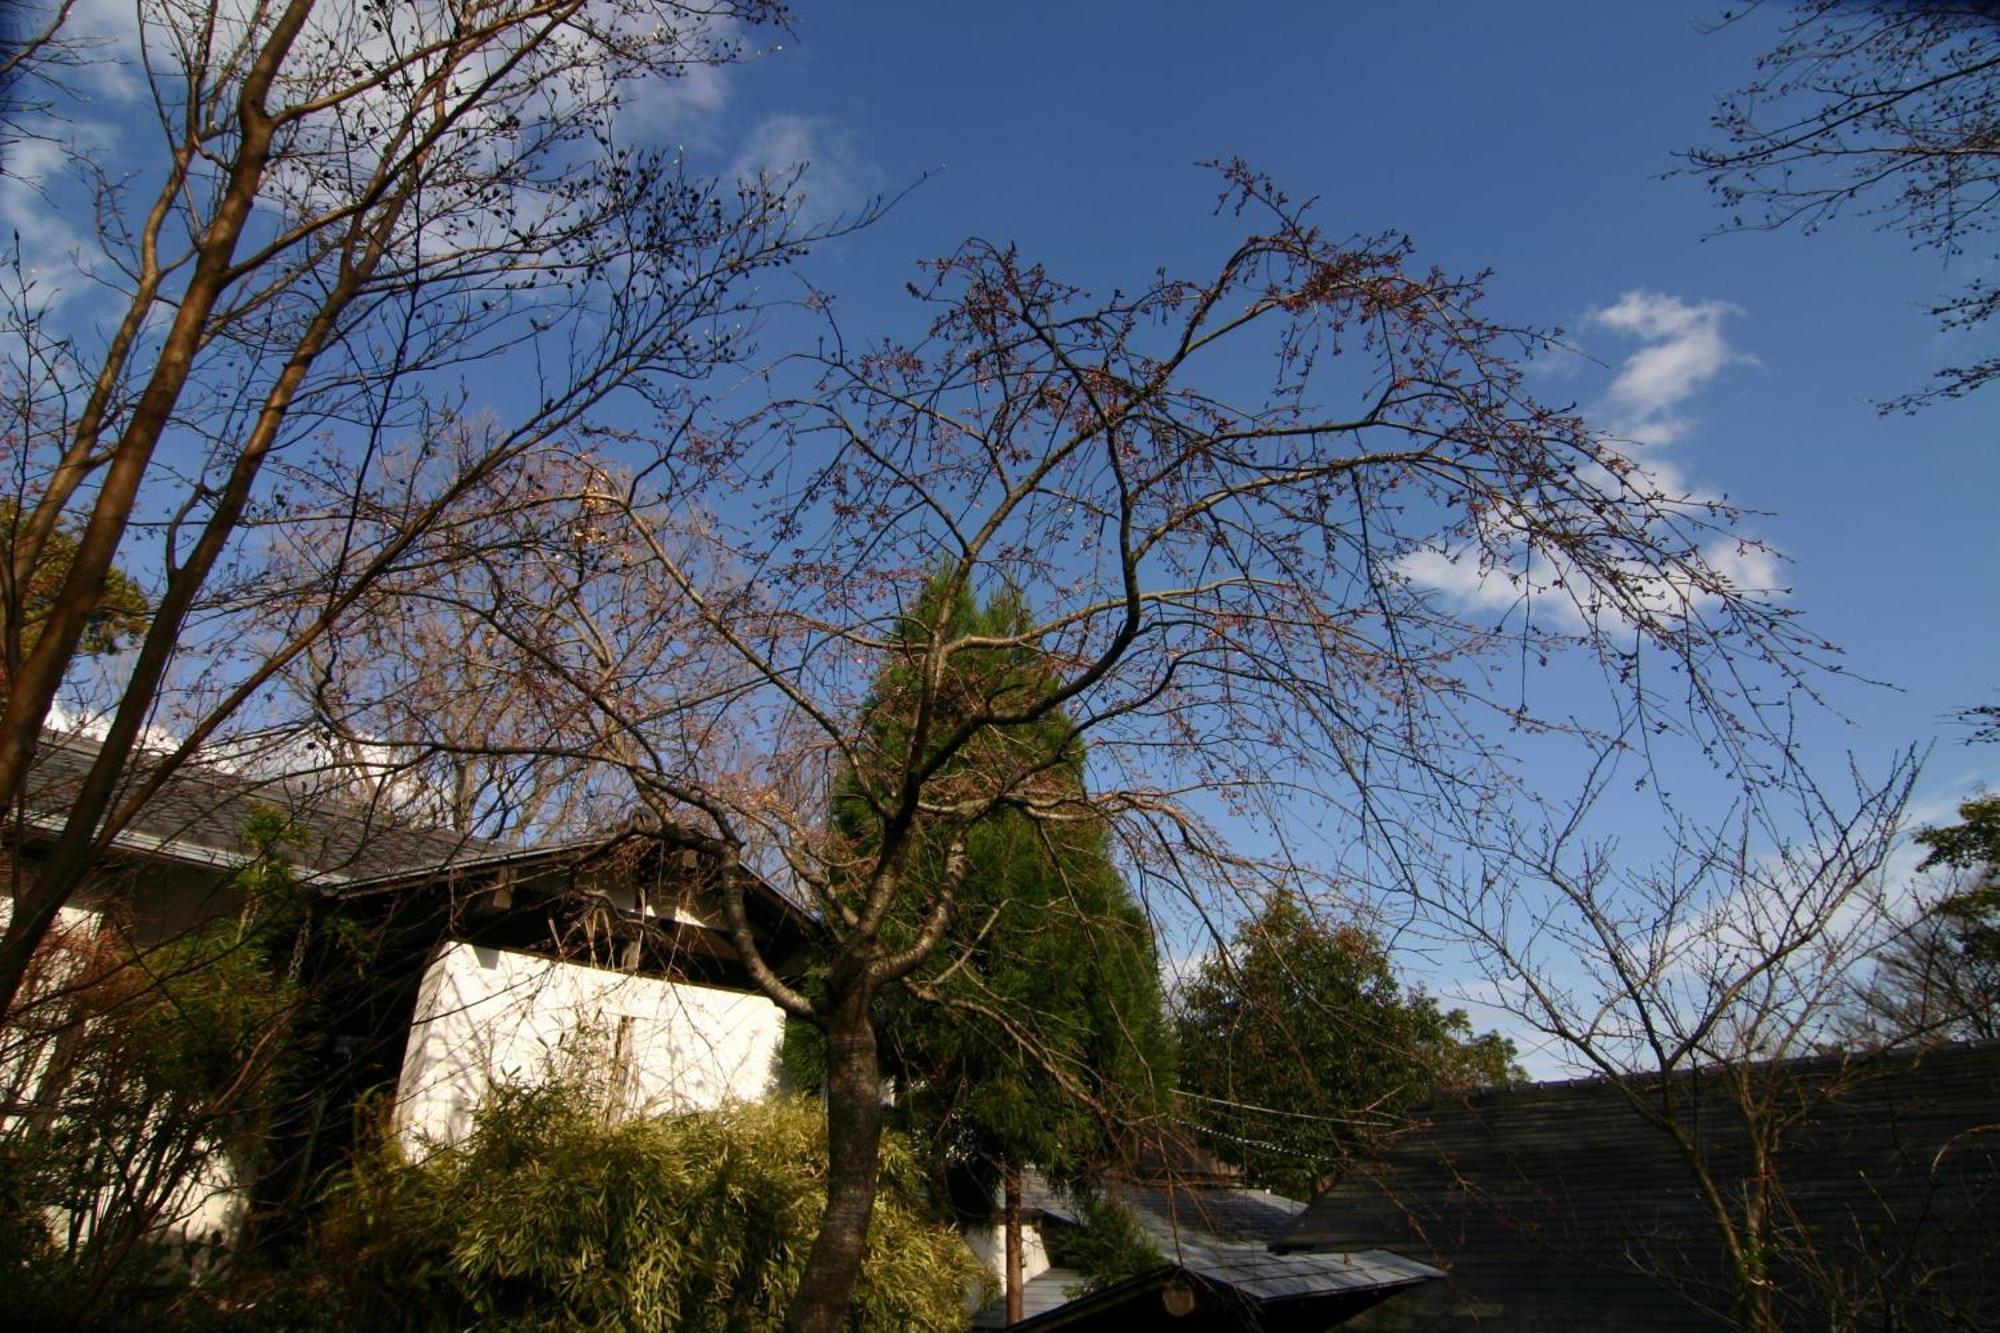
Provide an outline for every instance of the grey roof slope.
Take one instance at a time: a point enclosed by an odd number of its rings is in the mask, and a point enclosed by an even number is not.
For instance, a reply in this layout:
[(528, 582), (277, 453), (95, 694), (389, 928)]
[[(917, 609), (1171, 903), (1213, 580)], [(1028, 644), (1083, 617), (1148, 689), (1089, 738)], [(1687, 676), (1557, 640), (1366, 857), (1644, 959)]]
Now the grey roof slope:
[[(1312, 1310), (1326, 1312), (1320, 1328), (1404, 1288), (1441, 1277), (1439, 1270), (1381, 1249), (1339, 1253), (1277, 1253), (1271, 1247), (1305, 1211), (1305, 1203), (1257, 1189), (1220, 1184), (1112, 1182), (1105, 1187), (1125, 1206), (1167, 1261), (1161, 1269), (1076, 1301), (1053, 1300), (1053, 1293), (1080, 1284), (1080, 1276), (1067, 1270), (1049, 1270), (1024, 1286), (1024, 1327), (1094, 1326), (1096, 1322), (1140, 1317), (1130, 1304), (1171, 1280), (1190, 1280), (1202, 1290), (1204, 1304), (1217, 1318), (1269, 1320), (1271, 1310), (1290, 1305), (1310, 1323)], [(1074, 1201), (1030, 1171), (1024, 1181), (1023, 1202), (1025, 1211), (1072, 1224), (1080, 1220)], [(974, 1322), (977, 1327), (999, 1327), (997, 1307), (987, 1307)]]
[[(1287, 1248), (1338, 1249), (1366, 1244), (1393, 1246), (1447, 1270), (1447, 1281), (1365, 1315), (1356, 1326), (1377, 1329), (1702, 1329), (1727, 1327), (1731, 1299), (1718, 1241), (1674, 1142), (1642, 1119), (1616, 1085), (1595, 1080), (1490, 1091), (1435, 1106), (1314, 1202), (1282, 1244)], [(1773, 1273), (1787, 1326), (1824, 1328), (1834, 1321), (1809, 1264), (1840, 1275), (1863, 1324), (1909, 1328), (2000, 1327), (2000, 1288), (1993, 1260), (2000, 1252), (2000, 1044), (1878, 1056), (1864, 1066), (1829, 1058), (1749, 1066), (1775, 1094), (1829, 1099), (1787, 1137), (1776, 1162), (1793, 1235), (1812, 1237), (1812, 1250)], [(1716, 1177), (1735, 1190), (1750, 1175), (1743, 1120), (1711, 1078), (1676, 1087), (1693, 1112), (1684, 1119)]]
[[(230, 867), (246, 859), (241, 840), (247, 824), (260, 807), (283, 811), (304, 841), (288, 853), (324, 884), (438, 869), (513, 850), (506, 844), (445, 830), (411, 829), (383, 805), (332, 799), (306, 789), (297, 778), (259, 779), (192, 762), (176, 771), (120, 834), (115, 845), (130, 855)], [(49, 733), (38, 747), (25, 801), (32, 829), (46, 835), (58, 831), (100, 748), (86, 737)], [(143, 777), (144, 755), (134, 767)]]
[(1442, 1277), (1439, 1270), (1384, 1250), (1300, 1253), (1275, 1253), (1266, 1246), (1238, 1243), (1206, 1242), (1184, 1237), (1169, 1257), (1181, 1270), (1226, 1285), (1238, 1294), (1263, 1301), (1402, 1286)]
[[(404, 813), (381, 804), (331, 798), (318, 789), (312, 774), (256, 778), (193, 762), (176, 770), (113, 843), (125, 857), (232, 868), (250, 860), (242, 844), (243, 832), (260, 808), (282, 811), (301, 842), (284, 853), (322, 887), (343, 897), (395, 892), (450, 877), (492, 875), (511, 870), (532, 873), (591, 862), (622, 842), (628, 831), (613, 830), (531, 848), (448, 830), (409, 827)], [(39, 745), (26, 796), (29, 841), (58, 831), (100, 747), (87, 737), (48, 733)], [(819, 937), (819, 922), (775, 886), (753, 875), (747, 896), (753, 922), (760, 928), (803, 941)], [(145, 777), (143, 754), (135, 765), (134, 780)]]
[[(1259, 1189), (1233, 1185), (1152, 1181), (1144, 1183), (1121, 1181), (1106, 1186), (1159, 1247), (1168, 1252), (1181, 1241), (1252, 1243), (1263, 1248), (1285, 1236), (1308, 1206), (1303, 1202)], [(1075, 1225), (1080, 1218), (1074, 1201), (1063, 1192), (1048, 1185), (1036, 1171), (1024, 1172), (1023, 1207)]]
[[(1277, 1254), (1255, 1245), (1207, 1245), (1187, 1241), (1174, 1261), (1098, 1292), (1069, 1300), (1066, 1291), (1081, 1282), (1080, 1274), (1052, 1268), (1024, 1286), (1023, 1319), (1014, 1329), (1120, 1330), (1164, 1325), (1179, 1329), (1315, 1333), (1343, 1323), (1394, 1295), (1442, 1276), (1436, 1269), (1382, 1250), (1338, 1254)], [(1192, 1299), (1192, 1309), (1161, 1308), (1160, 1295), (1178, 1286)], [(989, 1307), (974, 1317), (976, 1329), (1007, 1327), (999, 1307)]]

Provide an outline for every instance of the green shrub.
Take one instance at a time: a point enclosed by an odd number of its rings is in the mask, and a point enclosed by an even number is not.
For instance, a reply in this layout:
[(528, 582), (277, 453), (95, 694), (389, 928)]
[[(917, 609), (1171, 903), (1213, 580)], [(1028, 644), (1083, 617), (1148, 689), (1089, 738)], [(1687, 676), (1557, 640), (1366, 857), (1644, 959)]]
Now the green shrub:
[(215, 1190), (253, 1176), (271, 1100), (285, 1072), (297, 988), (273, 970), (237, 922), (219, 922), (136, 956), (111, 931), (76, 931), (52, 941), (36, 959), (71, 992), (36, 1011), (37, 1029), (20, 1028), (24, 1063), (35, 1060), (34, 1109), (0, 1125), (0, 1306), (27, 1328), (162, 1328), (193, 1290), (195, 1274), (215, 1267), (217, 1237), (187, 1233), (193, 1210)]
[[(822, 1113), (811, 1102), (787, 1099), (691, 1115), (605, 1125), (597, 1101), (573, 1086), (499, 1092), (479, 1116), (469, 1140), (413, 1165), (388, 1148), (358, 1164), (334, 1201), (319, 1238), (319, 1261), (354, 1326), (411, 1329), (464, 1328), (635, 1330), (748, 1330), (778, 1328), (803, 1268), (822, 1209), (825, 1151)], [(892, 1136), (884, 1144), (882, 1185), (851, 1322), (856, 1330), (963, 1327), (965, 1293), (983, 1274), (955, 1233), (931, 1220), (921, 1205), (916, 1164), (906, 1144)]]
[(1075, 1269), (1084, 1275), (1085, 1282), (1065, 1292), (1073, 1298), (1095, 1292), (1163, 1266), (1167, 1261), (1129, 1210), (1117, 1199), (1093, 1191), (1078, 1198), (1078, 1225), (1049, 1227), (1044, 1235), (1051, 1261), (1057, 1266)]

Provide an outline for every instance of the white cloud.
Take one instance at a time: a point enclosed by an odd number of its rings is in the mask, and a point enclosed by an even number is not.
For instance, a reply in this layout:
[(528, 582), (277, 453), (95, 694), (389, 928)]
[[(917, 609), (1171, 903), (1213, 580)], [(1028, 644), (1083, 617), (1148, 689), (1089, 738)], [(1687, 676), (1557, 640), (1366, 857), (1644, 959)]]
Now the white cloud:
[(1412, 582), (1441, 591), (1466, 609), (1504, 612), (1522, 603), (1524, 596), (1549, 590), (1545, 584), (1536, 580), (1531, 573), (1482, 567), (1478, 553), (1470, 549), (1445, 550), (1425, 549), (1410, 553), (1397, 562), (1398, 571)]
[(619, 126), (650, 142), (706, 143), (713, 139), (714, 126), (730, 97), (731, 67), (715, 65), (691, 65), (672, 76), (653, 76), (635, 84), (622, 103)]
[(99, 239), (72, 224), (82, 187), (69, 168), (79, 158), (109, 156), (116, 134), (103, 123), (83, 121), (57, 128), (65, 137), (26, 138), (7, 144), (6, 174), (0, 177), (0, 242), (17, 247), (24, 276), (31, 285), (34, 303), (50, 310), (60, 307), (68, 298), (90, 288), (89, 276), (99, 260)]
[(1569, 381), (1602, 364), (1574, 342), (1551, 342), (1533, 350), (1523, 368), (1531, 376), (1551, 381)]
[(1726, 541), (1715, 542), (1704, 550), (1704, 555), (1710, 565), (1733, 587), (1748, 594), (1775, 597), (1790, 591), (1782, 573), (1780, 556), (1768, 546)]
[(1732, 347), (1721, 331), (1725, 317), (1742, 313), (1740, 307), (1719, 300), (1692, 303), (1670, 295), (1634, 289), (1612, 305), (1589, 313), (1590, 323), (1640, 340), (1643, 345), (1624, 360), (1605, 395), (1602, 414), (1609, 429), (1640, 444), (1665, 445), (1682, 438), (1692, 423), (1677, 410), (1731, 364), (1752, 360)]
[[(1703, 578), (1691, 570), (1665, 573), (1636, 566), (1618, 573), (1620, 603), (1613, 607), (1555, 549), (1530, 550), (1526, 537), (1532, 525), (1491, 515), (1482, 544), (1416, 551), (1401, 558), (1396, 568), (1409, 582), (1435, 590), (1468, 611), (1503, 614), (1522, 610), (1545, 629), (1575, 633), (1611, 616), (1649, 615), (1669, 619), (1697, 615), (1715, 605), (1723, 588), (1766, 600), (1783, 596), (1780, 556), (1757, 542), (1724, 537), (1708, 542), (1700, 552)], [(1580, 479), (1608, 495), (1622, 495), (1658, 506), (1663, 515), (1677, 511), (1702, 517), (1701, 507), (1715, 499), (1698, 491), (1664, 450), (1693, 427), (1683, 407), (1731, 365), (1755, 361), (1724, 337), (1723, 323), (1742, 309), (1725, 301), (1693, 302), (1663, 293), (1635, 290), (1587, 316), (1589, 325), (1637, 340), (1642, 345), (1623, 360), (1590, 416), (1600, 426), (1602, 446), (1618, 468), (1589, 466)], [(1573, 376), (1584, 358), (1566, 349), (1542, 368), (1552, 375)]]
[(783, 183), (795, 173), (799, 176), (792, 190), (796, 209), (808, 220), (819, 224), (858, 210), (879, 190), (880, 170), (860, 152), (852, 132), (825, 117), (780, 113), (767, 116), (752, 128), (728, 174), (750, 183), (761, 179)]
[[(52, 703), (43, 724), (46, 732), (101, 741), (106, 737), (114, 719), (114, 708), (108, 703), (101, 707), (94, 707), (81, 700), (65, 700), (60, 698)], [(136, 743), (139, 750), (164, 753), (177, 749), (183, 738), (171, 729), (157, 724), (145, 724), (140, 730)]]
[(622, 94), (618, 119), (620, 134), (630, 141), (655, 146), (673, 144), (714, 150), (724, 111), (731, 99), (736, 71), (746, 64), (782, 52), (782, 44), (758, 45), (763, 31), (729, 14), (682, 15), (670, 38), (687, 59), (670, 73), (655, 73), (633, 82)]
[(1544, 631), (1575, 634), (1614, 619), (1628, 623), (1639, 614), (1670, 622), (1700, 615), (1719, 604), (1722, 587), (1751, 598), (1777, 599), (1787, 591), (1781, 582), (1781, 559), (1769, 549), (1743, 540), (1721, 539), (1703, 548), (1701, 558), (1715, 586), (1699, 585), (1685, 570), (1663, 572), (1636, 565), (1618, 571), (1620, 601), (1615, 604), (1564, 561), (1545, 552), (1523, 553), (1524, 564), (1508, 566), (1483, 561), (1477, 548), (1425, 548), (1407, 554), (1395, 563), (1396, 572), (1413, 584), (1435, 590), (1466, 611), (1505, 614), (1519, 611)]

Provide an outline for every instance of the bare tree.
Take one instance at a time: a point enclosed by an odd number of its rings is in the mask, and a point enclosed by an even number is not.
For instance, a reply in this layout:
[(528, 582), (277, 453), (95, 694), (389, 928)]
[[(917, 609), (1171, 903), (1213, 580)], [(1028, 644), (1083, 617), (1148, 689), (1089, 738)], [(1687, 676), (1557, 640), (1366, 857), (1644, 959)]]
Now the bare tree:
[[(1158, 915), (1229, 914), (1302, 877), (1341, 877), (1351, 892), (1410, 888), (1469, 810), (1490, 809), (1509, 788), (1499, 739), (1515, 728), (1576, 729), (1573, 698), (1545, 717), (1506, 664), (1572, 647), (1605, 662), (1612, 695), (1637, 725), (1682, 731), (1747, 765), (1767, 723), (1735, 690), (1748, 678), (1781, 685), (1815, 649), (1769, 601), (1721, 572), (1737, 548), (1724, 507), (1671, 494), (1575, 418), (1532, 402), (1513, 359), (1541, 341), (1480, 314), (1478, 282), (1414, 268), (1400, 237), (1330, 239), (1263, 179), (1229, 166), (1224, 201), (1251, 229), (1214, 273), (1092, 299), (1007, 249), (973, 242), (932, 267), (918, 293), (936, 322), (918, 343), (849, 345), (830, 329), (818, 352), (774, 369), (768, 405), (686, 429), (665, 467), (608, 442), (597, 459), (596, 513), (611, 568), (534, 605), (413, 582), (400, 595), (475, 614), (541, 683), (586, 701), (599, 762), (626, 775), (666, 837), (719, 866), (733, 941), (766, 994), (826, 1035), (831, 1160), (826, 1214), (790, 1318), (800, 1330), (840, 1327), (871, 1214), (881, 1120), (876, 1014), (939, 947), (949, 947), (968, 830), (997, 811), (1112, 827), (1132, 882)], [(753, 870), (790, 885), (826, 924), (834, 942), (810, 993), (785, 982), (757, 951), (740, 878)], [(1026, 609), (1017, 632), (968, 636), (910, 618), (925, 586), (945, 601), (1007, 587)], [(1425, 581), (1441, 560), (1520, 592), (1504, 631)], [(997, 649), (1032, 649), (1052, 665), (1032, 683), (978, 691), (961, 664)], [(1344, 828), (1344, 856), (1318, 869), (1292, 847), (1293, 823), (1309, 818)], [(1268, 855), (1229, 845), (1213, 822), (1221, 811), (1266, 824)], [(848, 831), (832, 832), (826, 804), (838, 774), (857, 774)], [(887, 726), (869, 687), (891, 670), (904, 681)], [(1088, 738), (1088, 790), (1056, 779)], [(1060, 715), (1073, 741), (1024, 743)], [(334, 677), (347, 698), (384, 697), (366, 681)], [(554, 551), (575, 509), (543, 525)], [(357, 653), (341, 661), (363, 676), (383, 664)]]
[[(435, 555), (423, 539), (459, 514), (490, 478), (554, 443), (589, 431), (615, 399), (638, 413), (678, 412), (675, 395), (737, 350), (758, 299), (739, 280), (797, 255), (801, 239), (781, 183), (727, 189), (685, 173), (676, 154), (624, 143), (619, 110), (635, 86), (739, 55), (741, 26), (774, 20), (778, 7), (756, 0), (690, 4), (624, 0), (514, 0), (482, 5), (306, 0), (243, 7), (165, 0), (140, 4), (136, 61), (157, 118), (155, 148), (136, 182), (112, 166), (76, 158), (103, 254), (89, 271), (113, 293), (101, 341), (56, 323), (34, 292), (16, 292), (6, 380), (15, 428), (8, 468), (19, 521), (0, 571), (0, 635), (7, 690), (0, 726), (0, 804), (16, 805), (40, 736), (114, 566), (153, 538), (162, 577), (149, 629), (116, 685), (116, 707), (98, 760), (47, 862), (20, 892), (0, 948), (0, 1007), (11, 1001), (36, 943), (104, 848), (171, 772), (400, 568)], [(376, 499), (384, 460), (410, 450), (390, 524), (337, 538), (312, 585), (259, 586), (265, 524), (293, 522), (284, 472), (342, 479), (342, 507), (307, 518), (356, 513)], [(206, 694), (176, 724), (181, 743), (135, 776), (135, 746), (176, 666), (202, 651)], [(66, 576), (25, 641), (19, 595), (65, 524), (75, 537)], [(283, 594), (311, 607), (256, 655), (245, 655), (239, 611)], [(507, 367), (516, 400), (503, 422), (462, 411), (469, 366)]]
[[(1723, 142), (1685, 154), (1691, 170), (1704, 174), (1737, 227), (1813, 231), (1847, 211), (1857, 212), (1949, 259), (1968, 252), (1989, 260), (1982, 238), (1993, 228), (2000, 191), (2000, 7), (1980, 0), (1809, 0), (1795, 5), (1776, 45), (1758, 58), (1756, 79), (1721, 100), (1714, 120)], [(1982, 329), (2000, 308), (2000, 286), (1977, 276), (1931, 310), (1946, 331)], [(2000, 373), (2000, 357), (1988, 356), (1937, 371), (1937, 383), (1885, 404), (1886, 411), (1969, 394)]]
[[(1853, 984), (1895, 929), (1882, 874), (1917, 770), (1907, 754), (1879, 784), (1860, 782), (1845, 809), (1802, 778), (1789, 785), (1793, 805), (1781, 814), (1767, 790), (1747, 792), (1734, 817), (1708, 828), (1679, 822), (1668, 858), (1651, 870), (1620, 870), (1615, 845), (1588, 842), (1580, 832), (1585, 803), (1537, 837), (1494, 849), (1480, 876), (1434, 893), (1432, 903), (1485, 971), (1490, 997), (1577, 1067), (1606, 1080), (1643, 1125), (1669, 1139), (1726, 1263), (1724, 1302), (1736, 1328), (1774, 1331), (1786, 1311), (1777, 1274), (1837, 1270), (1793, 1209), (1780, 1152), (1868, 1073), (1868, 1053), (1837, 1055)], [(1659, 1275), (1698, 1288), (1704, 1274), (1688, 1271), (1679, 1252), (1651, 1256)], [(1799, 1057), (1835, 1052), (1823, 1066), (1801, 1067)]]
[[(457, 515), (431, 529), (412, 558), (377, 582), (365, 603), (319, 639), (279, 677), (292, 702), (276, 708), (273, 728), (255, 741), (264, 765), (293, 775), (316, 770), (327, 785), (388, 809), (407, 822), (494, 838), (542, 840), (603, 832), (629, 815), (633, 796), (620, 764), (632, 758), (633, 735), (607, 725), (587, 692), (561, 685), (535, 653), (547, 653), (608, 688), (638, 697), (637, 677), (671, 675), (686, 684), (695, 668), (671, 605), (662, 603), (643, 549), (617, 516), (625, 487), (609, 461), (585, 446), (551, 444), (480, 480)], [(294, 508), (310, 514), (284, 529), (266, 566), (297, 591), (267, 600), (252, 632), (262, 643), (285, 644), (318, 612), (314, 590), (328, 578), (327, 555), (345, 540), (379, 544), (407, 527), (410, 487), (400, 459), (384, 464), (356, 507), (352, 480), (294, 472), (286, 478)]]

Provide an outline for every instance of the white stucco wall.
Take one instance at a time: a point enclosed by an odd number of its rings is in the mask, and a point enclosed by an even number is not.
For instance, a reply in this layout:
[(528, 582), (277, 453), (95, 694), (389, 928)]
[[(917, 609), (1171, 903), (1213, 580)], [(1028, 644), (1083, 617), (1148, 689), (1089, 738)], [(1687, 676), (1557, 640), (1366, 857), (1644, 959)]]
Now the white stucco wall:
[(495, 1085), (542, 1082), (582, 1058), (602, 1066), (619, 1114), (638, 1115), (702, 1109), (767, 1096), (775, 1086), (783, 1026), (782, 1010), (760, 995), (652, 979), (604, 969), (555, 962), (534, 955), (453, 942), (441, 949), (424, 974), (398, 1088), (396, 1131), (407, 1148), (456, 1143), (470, 1130), (475, 1110)]
[[(968, 1228), (964, 1233), (966, 1244), (976, 1258), (990, 1270), (1004, 1292), (1006, 1281), (1005, 1225), (1002, 1221), (983, 1227)], [(1022, 1228), (1023, 1283), (1030, 1281), (1050, 1269), (1051, 1265), (1039, 1226), (1025, 1222)]]

